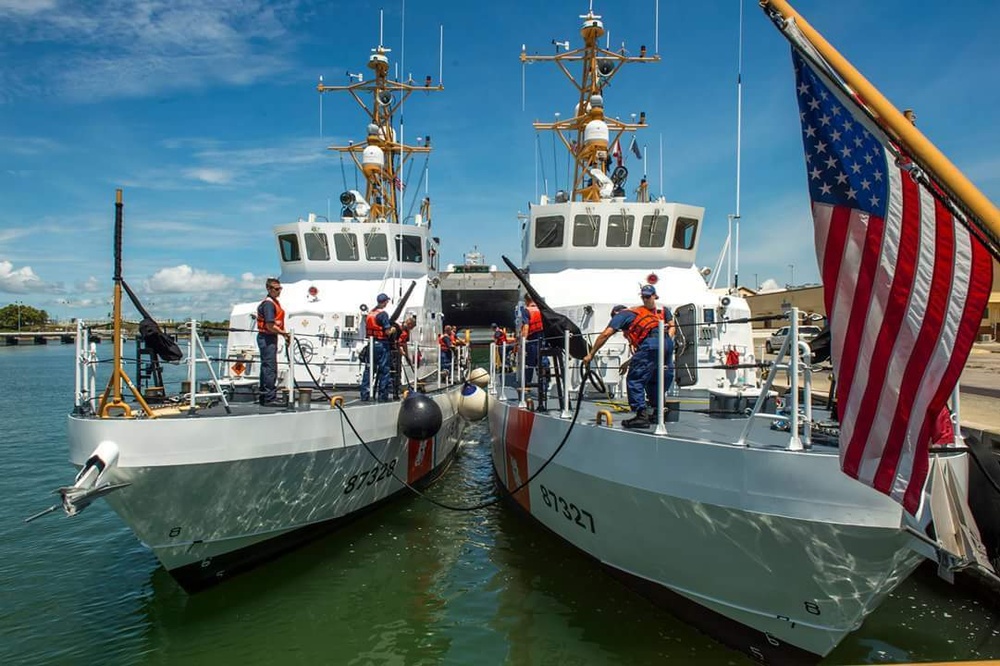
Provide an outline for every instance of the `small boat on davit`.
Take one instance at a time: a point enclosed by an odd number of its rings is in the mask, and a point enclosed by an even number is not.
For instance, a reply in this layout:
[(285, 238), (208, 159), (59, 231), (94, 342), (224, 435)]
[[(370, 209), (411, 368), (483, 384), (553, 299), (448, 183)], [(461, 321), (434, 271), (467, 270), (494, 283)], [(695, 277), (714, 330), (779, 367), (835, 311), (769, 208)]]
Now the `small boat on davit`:
[[(813, 31), (783, 3), (764, 1), (765, 11), (792, 43), (801, 115), (837, 386), (832, 409), (812, 404), (810, 371), (818, 356), (796, 333), (803, 318), (789, 311), (790, 331), (773, 364), (763, 363), (755, 351), (747, 302), (733, 289), (711, 290), (695, 264), (705, 209), (652, 195), (644, 178), (627, 199), (626, 137), (646, 127), (645, 113), (627, 123), (608, 110), (608, 85), (626, 65), (656, 63), (659, 55), (602, 46), (605, 24), (592, 10), (582, 17), (580, 48), (557, 43), (555, 55), (521, 55), (521, 62), (553, 61), (576, 85), (575, 112), (534, 127), (556, 133), (574, 165), (572, 188), (534, 202), (522, 231), (522, 281), (542, 315), (537, 327), (529, 310), (525, 328), (548, 343), (537, 356), (521, 351), (519, 378), (493, 369), (489, 415), (494, 473), (520, 509), (630, 585), (727, 644), (763, 662), (814, 662), (829, 652), (926, 558), (939, 563), (943, 575), (971, 566), (996, 579), (965, 504), (969, 456), (948, 425), (936, 428), (971, 346), (989, 289), (996, 208), (954, 204), (957, 187), (937, 177), (909, 128), (898, 131), (874, 93), (838, 70), (802, 35)], [(771, 387), (779, 373), (800, 390), (781, 395)], [(638, 410), (641, 418), (615, 423), (620, 413)], [(624, 319), (608, 317), (643, 299)], [(544, 378), (528, 385), (525, 364)], [(630, 343), (607, 334), (622, 329)]]

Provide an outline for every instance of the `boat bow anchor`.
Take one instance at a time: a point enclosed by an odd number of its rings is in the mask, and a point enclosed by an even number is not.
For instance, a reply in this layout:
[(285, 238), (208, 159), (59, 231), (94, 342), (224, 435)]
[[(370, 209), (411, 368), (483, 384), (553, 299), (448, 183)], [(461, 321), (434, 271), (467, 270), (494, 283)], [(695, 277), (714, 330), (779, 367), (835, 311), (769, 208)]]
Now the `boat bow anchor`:
[(76, 516), (97, 499), (132, 484), (127, 482), (119, 483), (106, 483), (108, 472), (116, 466), (119, 455), (118, 445), (109, 441), (102, 441), (87, 460), (75, 479), (73, 485), (59, 488), (52, 492), (60, 496), (60, 503), (54, 505), (25, 519), (26, 523), (53, 512), (62, 507), (67, 516)]

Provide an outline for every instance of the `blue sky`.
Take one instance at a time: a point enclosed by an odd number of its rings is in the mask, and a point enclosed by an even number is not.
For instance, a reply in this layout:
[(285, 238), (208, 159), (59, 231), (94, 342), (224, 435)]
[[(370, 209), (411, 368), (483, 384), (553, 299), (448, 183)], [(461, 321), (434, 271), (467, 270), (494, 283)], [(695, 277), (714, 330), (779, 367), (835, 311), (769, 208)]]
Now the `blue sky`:
[[(402, 2), (187, 0), (124, 1), (0, 0), (0, 254), (0, 305), (20, 301), (62, 317), (104, 318), (110, 308), (114, 189), (122, 186), (125, 199), (125, 277), (157, 317), (226, 317), (231, 303), (259, 297), (263, 277), (278, 272), (271, 225), (326, 211), (344, 188), (339, 158), (324, 147), (364, 136), (365, 119), (347, 96), (325, 95), (322, 137), (316, 82), (346, 83), (346, 71), (360, 71), (378, 38), (378, 11), (385, 8), (385, 43), (399, 60)], [(522, 112), (521, 43), (531, 52), (551, 53), (553, 38), (579, 44), (579, 24), (588, 2), (517, 0), (502, 3), (407, 1), (403, 72), (438, 80), (439, 25), (444, 27), (444, 93), (414, 95), (404, 110), (405, 136), (432, 135), (429, 189), (445, 262), (457, 262), (476, 244), (491, 264), (519, 256), (517, 215), (536, 194), (536, 137), (530, 121), (570, 114), (576, 95), (552, 65), (535, 64), (525, 68), (526, 95)], [(970, 0), (955, 5), (907, 0), (799, 0), (795, 7), (898, 106), (915, 108), (918, 126), (990, 199), (1000, 201), (1000, 132), (995, 111), (1000, 105), (1000, 3)], [(707, 227), (700, 246), (699, 265), (715, 265), (735, 203), (737, 0), (685, 3), (660, 1), (659, 64), (627, 67), (606, 92), (609, 115), (646, 112), (650, 128), (639, 135), (639, 144), (649, 146), (649, 180), (671, 200), (705, 206)], [(792, 71), (786, 43), (752, 0), (745, 0), (743, 164), (740, 269), (743, 284), (817, 281)], [(615, 46), (654, 48), (653, 0), (596, 1)], [(550, 191), (565, 186), (565, 163), (556, 177), (549, 135), (539, 140)], [(643, 168), (631, 160), (630, 191)], [(662, 177), (656, 147), (663, 136)]]

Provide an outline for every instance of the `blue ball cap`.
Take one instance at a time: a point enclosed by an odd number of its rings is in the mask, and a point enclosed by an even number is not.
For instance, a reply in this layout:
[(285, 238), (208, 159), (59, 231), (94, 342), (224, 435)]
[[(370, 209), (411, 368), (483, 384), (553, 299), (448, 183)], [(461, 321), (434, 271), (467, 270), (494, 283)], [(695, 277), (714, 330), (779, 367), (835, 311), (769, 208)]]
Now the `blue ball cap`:
[(640, 291), (641, 297), (647, 297), (652, 296), (658, 298), (656, 290), (653, 285), (648, 284), (642, 286)]
[(377, 302), (380, 303), (387, 302), (390, 300), (389, 296), (384, 293), (380, 293), (377, 297)]

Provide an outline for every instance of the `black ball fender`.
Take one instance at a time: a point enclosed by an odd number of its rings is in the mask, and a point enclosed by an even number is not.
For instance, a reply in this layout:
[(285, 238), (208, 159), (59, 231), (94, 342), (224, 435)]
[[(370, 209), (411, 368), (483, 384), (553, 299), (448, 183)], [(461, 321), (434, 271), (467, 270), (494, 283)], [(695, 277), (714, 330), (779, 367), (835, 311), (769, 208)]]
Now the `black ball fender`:
[(402, 401), (398, 416), (398, 428), (408, 439), (423, 440), (434, 437), (439, 431), (443, 421), (443, 417), (441, 409), (433, 399), (424, 394), (416, 392), (411, 392)]

